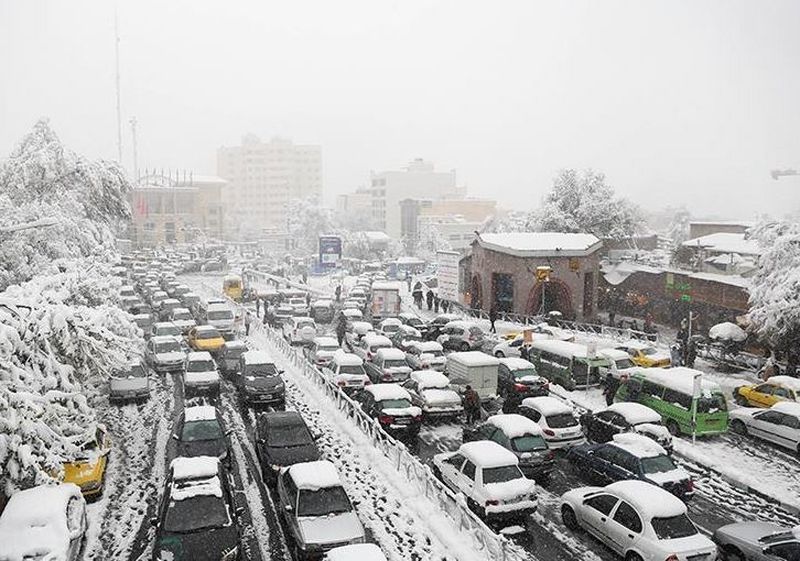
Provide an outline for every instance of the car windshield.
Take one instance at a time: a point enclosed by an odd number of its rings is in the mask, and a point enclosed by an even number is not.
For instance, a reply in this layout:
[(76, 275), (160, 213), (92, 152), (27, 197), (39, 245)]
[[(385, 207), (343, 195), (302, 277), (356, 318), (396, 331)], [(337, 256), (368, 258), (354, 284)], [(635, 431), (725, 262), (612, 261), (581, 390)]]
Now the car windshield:
[(215, 339), (220, 337), (219, 333), (215, 330), (203, 330), (198, 332), (197, 333), (197, 338), (206, 340), (211, 339)]
[(165, 341), (154, 344), (155, 352), (159, 354), (163, 353), (178, 352), (182, 350), (179, 341)]
[(514, 370), (514, 379), (518, 379), (526, 377), (534, 377), (537, 375), (534, 368), (524, 368), (526, 369)]
[(525, 435), (511, 439), (511, 446), (514, 451), (522, 453), (536, 451), (546, 449), (547, 445), (542, 436), (538, 435)]
[(379, 403), (382, 409), (402, 409), (406, 408), (411, 407), (411, 403), (408, 399), (402, 398), (404, 399), (391, 399), (383, 400)]
[(230, 348), (225, 350), (224, 354), (226, 359), (238, 359), (244, 353), (246, 349), (242, 348)]
[(296, 325), (298, 329), (306, 328), (307, 327), (314, 328), (315, 326), (314, 322), (311, 320), (306, 320), (302, 321), (298, 321)]
[(411, 326), (416, 328), (420, 326), (424, 326), (424, 322), (418, 318), (409, 318), (406, 323)]
[(615, 362), (617, 369), (621, 370), (630, 368), (634, 367), (634, 364), (631, 359), (627, 358), (623, 358), (625, 359), (620, 359), (616, 361)]
[(672, 460), (666, 454), (653, 457), (641, 458), (642, 469), (645, 474), (649, 474), (669, 472), (677, 469)]
[(215, 367), (213, 361), (209, 360), (192, 360), (187, 363), (186, 370), (188, 372), (207, 372), (214, 371)]
[(124, 377), (143, 378), (147, 376), (147, 374), (144, 368), (140, 363), (136, 365), (131, 367), (128, 371), (121, 373), (120, 377)]
[(301, 446), (311, 444), (313, 440), (304, 424), (298, 424), (296, 425), (284, 425), (272, 426), (269, 428), (267, 441), (269, 446), (276, 447), (290, 447)]
[(230, 522), (225, 502), (219, 497), (208, 495), (200, 495), (176, 501), (169, 501), (163, 527), (165, 531), (175, 533), (188, 533), (209, 528), (217, 528), (227, 526)]
[(702, 396), (698, 399), (697, 406), (697, 411), (700, 413), (713, 413), (727, 410), (726, 402), (723, 395), (715, 393), (710, 395)]
[(247, 365), (245, 368), (245, 375), (248, 376), (258, 377), (262, 378), (277, 375), (277, 369), (275, 365), (271, 363), (266, 363), (262, 364), (257, 364)]
[(433, 350), (431, 351), (425, 351), (423, 354), (427, 356), (436, 357), (443, 357), (444, 355), (443, 351), (439, 350)]
[(207, 316), (209, 320), (226, 320), (233, 319), (233, 313), (229, 310), (218, 310), (214, 311), (209, 311)]
[(361, 365), (341, 365), (339, 368), (339, 373), (342, 374), (360, 375), (364, 375), (365, 373), (364, 367)]
[(388, 324), (390, 325), (384, 325), (382, 329), (384, 332), (391, 333), (397, 332), (399, 330), (399, 326), (392, 324)]
[(297, 516), (302, 517), (306, 517), (323, 516), (331, 514), (348, 512), (352, 510), (350, 502), (345, 491), (342, 487), (329, 487), (316, 490), (300, 490), (299, 495), (297, 512)]
[(483, 484), (500, 483), (510, 481), (524, 477), (518, 466), (514, 465), (509, 465), (503, 466), (483, 469)]
[(181, 435), (181, 440), (187, 442), (211, 440), (221, 439), (223, 435), (222, 429), (219, 423), (216, 419), (209, 419), (207, 420), (201, 420), (186, 422), (185, 421)]
[(394, 368), (403, 367), (407, 366), (406, 362), (401, 359), (388, 359), (383, 362), (385, 368)]
[(173, 313), (173, 320), (184, 321), (188, 321), (193, 319), (189, 311), (177, 311)]
[(167, 325), (163, 326), (159, 326), (156, 328), (157, 336), (174, 336), (182, 334), (180, 330), (177, 326), (172, 325)]
[(657, 353), (656, 349), (651, 347), (645, 347), (639, 350), (644, 355), (648, 356), (653, 355)]
[(577, 426), (579, 423), (571, 413), (560, 413), (558, 414), (550, 415), (546, 416), (547, 424), (550, 428), (567, 428)]
[(652, 518), (651, 523), (656, 534), (659, 539), (665, 540), (681, 538), (692, 536), (698, 533), (696, 528), (686, 514), (666, 518)]

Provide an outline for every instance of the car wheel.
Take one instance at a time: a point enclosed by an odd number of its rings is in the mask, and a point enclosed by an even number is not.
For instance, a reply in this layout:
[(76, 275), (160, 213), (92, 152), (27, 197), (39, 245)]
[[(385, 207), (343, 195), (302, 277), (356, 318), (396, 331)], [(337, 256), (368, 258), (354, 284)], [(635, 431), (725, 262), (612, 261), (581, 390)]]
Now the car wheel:
[(568, 505), (562, 505), (561, 510), (561, 515), (563, 524), (571, 531), (575, 531), (579, 529), (579, 525), (573, 508)]
[(470, 347), (468, 343), (463, 341), (460, 347), (461, 351), (465, 352), (470, 350)]
[(666, 427), (671, 435), (673, 436), (677, 436), (680, 434), (680, 430), (679, 426), (677, 422), (673, 420), (671, 420), (666, 423)]
[(740, 420), (733, 420), (730, 424), (731, 431), (739, 435), (747, 435), (748, 431), (746, 425)]
[(495, 353), (495, 357), (499, 359), (505, 358), (505, 356), (503, 352), (501, 351), (496, 351)]
[(744, 561), (747, 559), (742, 552), (736, 547), (732, 545), (727, 545), (722, 548), (722, 557), (727, 561)]
[(642, 557), (638, 554), (634, 552), (628, 552), (625, 557), (625, 561), (643, 561)]

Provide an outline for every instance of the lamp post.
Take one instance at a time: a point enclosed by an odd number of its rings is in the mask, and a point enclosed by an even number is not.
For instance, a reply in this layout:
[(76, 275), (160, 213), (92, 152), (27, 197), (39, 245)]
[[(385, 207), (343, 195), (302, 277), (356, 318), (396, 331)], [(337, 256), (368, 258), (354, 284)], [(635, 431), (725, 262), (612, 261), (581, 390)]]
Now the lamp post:
[(542, 291), (540, 311), (540, 315), (544, 315), (546, 310), (545, 304), (546, 292), (546, 283), (549, 282), (552, 269), (550, 266), (537, 266), (535, 274), (538, 283), (542, 283)]

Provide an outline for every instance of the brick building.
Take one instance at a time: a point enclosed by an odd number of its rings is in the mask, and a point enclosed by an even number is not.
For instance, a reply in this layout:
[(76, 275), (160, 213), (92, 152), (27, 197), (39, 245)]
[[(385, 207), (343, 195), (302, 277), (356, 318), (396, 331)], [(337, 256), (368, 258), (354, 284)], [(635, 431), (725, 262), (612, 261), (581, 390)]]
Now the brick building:
[[(601, 240), (590, 234), (546, 233), (504, 233), (500, 234), (481, 234), (472, 242), (470, 258), (462, 263), (466, 268), (464, 275), (470, 279), (467, 288), (468, 299), (465, 303), (474, 308), (532, 315), (555, 310), (560, 311), (567, 319), (590, 320), (595, 317), (597, 309), (597, 293)], [(548, 282), (536, 280), (536, 269), (548, 265), (552, 271)]]

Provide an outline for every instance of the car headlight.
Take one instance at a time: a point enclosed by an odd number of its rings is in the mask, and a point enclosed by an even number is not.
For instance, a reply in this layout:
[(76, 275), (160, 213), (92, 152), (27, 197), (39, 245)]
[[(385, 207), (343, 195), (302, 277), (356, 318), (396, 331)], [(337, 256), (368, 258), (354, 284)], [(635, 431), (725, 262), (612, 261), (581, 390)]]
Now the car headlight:
[(220, 561), (236, 561), (238, 554), (238, 546), (234, 546), (234, 547), (227, 551), (222, 554)]
[(282, 466), (275, 464), (270, 465), (270, 466), (273, 471), (278, 472), (281, 470)]

